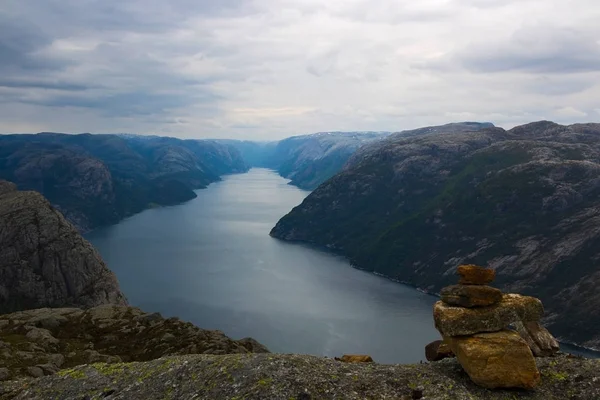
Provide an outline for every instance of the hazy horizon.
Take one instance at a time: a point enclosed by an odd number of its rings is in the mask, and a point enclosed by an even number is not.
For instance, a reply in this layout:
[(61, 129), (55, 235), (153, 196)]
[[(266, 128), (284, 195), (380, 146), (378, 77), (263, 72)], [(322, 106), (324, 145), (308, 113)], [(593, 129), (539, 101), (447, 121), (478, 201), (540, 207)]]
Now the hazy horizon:
[[(256, 142), (273, 142), (282, 140), (293, 137), (304, 136), (321, 133), (345, 133), (362, 132), (385, 133), (395, 133), (407, 130), (417, 129), (436, 125), (425, 125), (412, 127), (400, 130), (353, 130), (321, 130), (313, 132), (290, 134), (291, 135), (270, 139), (263, 139), (255, 138), (251, 136), (247, 137), (229, 137), (225, 135), (224, 137), (214, 137), (210, 136), (202, 137), (190, 135), (191, 136), (179, 136), (175, 133), (171, 134), (149, 133), (117, 132), (66, 132), (50, 131), (46, 130), (37, 132), (1, 132), (0, 135), (32, 135), (48, 133), (75, 135), (89, 134), (96, 135), (129, 135), (155, 137), (169, 137), (179, 139), (206, 140), (234, 140)], [(492, 121), (454, 121), (447, 124), (454, 123), (468, 122), (483, 123), (487, 123)], [(505, 127), (494, 124), (497, 127), (508, 130), (521, 125)], [(573, 124), (594, 123), (587, 121), (580, 121), (578, 122), (573, 122)], [(531, 121), (525, 123), (542, 122), (541, 121)]]

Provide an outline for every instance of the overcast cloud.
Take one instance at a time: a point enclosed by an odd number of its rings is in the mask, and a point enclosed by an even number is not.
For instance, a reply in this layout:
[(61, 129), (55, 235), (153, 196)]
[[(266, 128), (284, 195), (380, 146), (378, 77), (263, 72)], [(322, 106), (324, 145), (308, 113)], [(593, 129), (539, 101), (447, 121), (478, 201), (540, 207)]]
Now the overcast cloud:
[(548, 119), (563, 123), (600, 122), (600, 3), (593, 0), (234, 0), (3, 0), (0, 4), (0, 132), (125, 132), (190, 137), (276, 139), (296, 134), (330, 130), (398, 130), (462, 120), (488, 121), (507, 128), (533, 120)]

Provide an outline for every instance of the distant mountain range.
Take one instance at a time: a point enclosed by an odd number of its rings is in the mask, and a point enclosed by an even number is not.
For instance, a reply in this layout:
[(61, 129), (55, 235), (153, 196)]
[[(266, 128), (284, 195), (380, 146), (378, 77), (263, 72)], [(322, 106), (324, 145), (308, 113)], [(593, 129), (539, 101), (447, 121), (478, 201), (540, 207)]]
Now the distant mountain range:
[(108, 135), (41, 133), (33, 135), (0, 135), (0, 178), (13, 182), (22, 190), (35, 190), (47, 197), (79, 230), (84, 232), (96, 227), (117, 222), (121, 219), (151, 206), (176, 204), (196, 197), (194, 191), (220, 179), (221, 174), (244, 172), (249, 168), (239, 153), (233, 146), (205, 140), (182, 140), (169, 138), (128, 135)]
[(568, 126), (543, 121), (517, 127), (508, 131), (488, 125), (449, 125), (393, 134), (384, 139), (364, 146), (354, 153), (341, 172), (321, 185), (274, 227), (270, 235), (286, 240), (303, 242), (330, 249), (346, 256), (359, 268), (378, 273), (434, 293), (453, 282), (455, 269), (459, 264), (472, 263), (494, 267), (498, 273), (497, 284), (506, 290), (541, 297), (547, 309), (546, 321), (552, 332), (563, 340), (600, 349), (600, 178), (600, 124), (580, 124)]
[(313, 189), (339, 171), (352, 154), (363, 144), (382, 139), (388, 134), (376, 132), (332, 132), (294, 137), (277, 142), (260, 142), (229, 140), (183, 140), (167, 137), (126, 134), (80, 134), (76, 135), (56, 133), (0, 135), (0, 178), (16, 183), (20, 190), (34, 190), (43, 194), (82, 232), (117, 222), (123, 218), (153, 206), (178, 204), (196, 197), (194, 191), (220, 179), (221, 175), (245, 172), (251, 167), (264, 167), (276, 170), (293, 184), (305, 189)]
[(282, 176), (289, 179), (291, 184), (306, 190), (312, 190), (337, 173), (344, 165), (355, 151), (364, 144), (384, 139), (391, 132), (339, 132), (325, 132), (291, 137), (277, 142), (261, 142), (225, 140), (219, 142), (232, 145), (238, 149), (249, 166), (269, 168), (275, 170)]

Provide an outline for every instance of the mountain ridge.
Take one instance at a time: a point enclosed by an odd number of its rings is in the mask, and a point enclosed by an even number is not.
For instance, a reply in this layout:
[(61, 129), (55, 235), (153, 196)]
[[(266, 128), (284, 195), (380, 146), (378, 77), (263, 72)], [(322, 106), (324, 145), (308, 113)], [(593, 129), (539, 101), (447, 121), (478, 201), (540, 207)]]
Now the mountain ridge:
[(540, 297), (549, 310), (546, 320), (550, 330), (562, 340), (597, 349), (600, 345), (600, 315), (593, 306), (600, 298), (594, 290), (600, 282), (600, 269), (596, 263), (595, 242), (600, 239), (595, 223), (600, 207), (596, 200), (600, 194), (600, 124), (580, 124), (565, 127), (548, 121), (541, 121), (511, 129), (487, 128), (474, 132), (452, 132), (411, 137), (392, 137), (363, 148), (348, 162), (347, 167), (308, 196), (301, 204), (280, 220), (271, 232), (272, 236), (285, 240), (299, 241), (327, 248), (346, 256), (359, 268), (379, 273), (433, 293), (449, 283), (456, 264), (469, 263), (492, 266), (499, 272), (498, 283), (503, 289)]
[(223, 174), (248, 171), (248, 167), (234, 147), (211, 141), (182, 140), (171, 138), (151, 137), (147, 138), (84, 134), (74, 135), (55, 133), (0, 135), (0, 178), (15, 182), (19, 188), (41, 192), (83, 233), (100, 226), (111, 224), (154, 205), (173, 205), (195, 198), (194, 191), (220, 179)]

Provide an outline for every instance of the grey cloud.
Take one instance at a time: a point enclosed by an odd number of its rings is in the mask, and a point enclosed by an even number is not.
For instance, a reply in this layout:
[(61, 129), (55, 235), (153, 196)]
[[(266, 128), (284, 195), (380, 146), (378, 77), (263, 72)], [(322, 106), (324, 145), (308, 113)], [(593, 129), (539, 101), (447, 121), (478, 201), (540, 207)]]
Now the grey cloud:
[(56, 107), (75, 107), (97, 109), (107, 116), (116, 117), (124, 117), (147, 116), (161, 114), (171, 109), (187, 106), (192, 103), (201, 102), (210, 103), (214, 102), (219, 98), (210, 94), (198, 94), (194, 95), (179, 93), (181, 94), (138, 92), (127, 92), (93, 97), (83, 96), (66, 95), (52, 96), (42, 100), (36, 99), (21, 99), (22, 103)]
[(168, 1), (158, 0), (86, 0), (47, 0), (37, 1), (5, 0), (5, 9), (10, 11), (16, 17), (31, 21), (37, 24), (46, 26), (50, 30), (62, 36), (67, 36), (75, 32), (100, 30), (109, 31), (162, 32), (172, 29), (192, 16), (227, 16), (249, 13), (251, 8), (247, 6), (248, 2), (243, 0), (172, 0)]
[(532, 92), (548, 96), (561, 96), (579, 93), (591, 88), (595, 85), (595, 80), (579, 76), (566, 76), (554, 74), (552, 75), (534, 76), (522, 85)]
[[(600, 83), (599, 29), (595, 17), (600, 11), (595, 0), (573, 0), (579, 5), (567, 14), (561, 0), (329, 0), (11, 0), (0, 1), (0, 130), (59, 129), (86, 131), (172, 129), (183, 135), (231, 136), (236, 134), (273, 136), (334, 129), (394, 130), (444, 122), (467, 115), (501, 124), (548, 118), (578, 119), (575, 109), (593, 116)], [(312, 113), (272, 114), (275, 109), (316, 110)], [(540, 25), (516, 30), (534, 20)]]
[(84, 91), (95, 87), (87, 84), (82, 84), (59, 81), (44, 81), (35, 79), (31, 80), (26, 80), (18, 79), (12, 80), (4, 78), (0, 78), (0, 87), (9, 88), (31, 88), (48, 89), (62, 91)]
[(43, 55), (37, 54), (37, 52), (47, 46), (52, 42), (52, 38), (46, 34), (37, 26), (26, 21), (17, 20), (0, 14), (0, 72), (5, 75), (9, 73), (21, 70), (53, 70), (60, 69), (69, 64), (69, 61), (56, 59)]
[(572, 29), (558, 29), (554, 27), (535, 27), (537, 28), (522, 29), (514, 33), (507, 43), (490, 43), (473, 45), (451, 56), (451, 59), (444, 62), (458, 63), (469, 70), (482, 73), (509, 71), (522, 71), (534, 73), (567, 73), (600, 71), (600, 45), (597, 37), (589, 33)]

